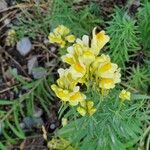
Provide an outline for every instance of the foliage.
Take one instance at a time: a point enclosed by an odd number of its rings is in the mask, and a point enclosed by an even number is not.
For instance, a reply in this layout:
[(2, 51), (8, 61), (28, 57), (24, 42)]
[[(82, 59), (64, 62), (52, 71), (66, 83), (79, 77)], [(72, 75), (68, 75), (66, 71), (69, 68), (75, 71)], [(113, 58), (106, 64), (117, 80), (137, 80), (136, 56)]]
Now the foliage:
[[(50, 86), (56, 95), (62, 102), (62, 106), (59, 111), (59, 118), (64, 117), (62, 118), (68, 119), (68, 123), (63, 124), (63, 127), (57, 131), (55, 136), (52, 140), (47, 142), (52, 144), (51, 146), (55, 145), (55, 147), (59, 146), (59, 143), (64, 140), (67, 141), (67, 146), (72, 146), (76, 149), (83, 150), (87, 149), (118, 150), (134, 149), (135, 144), (140, 142), (143, 130), (142, 129), (143, 121), (146, 121), (148, 117), (148, 110), (145, 108), (147, 101), (150, 97), (145, 95), (141, 95), (133, 94), (126, 90), (115, 89), (116, 83), (119, 83), (121, 75), (120, 72), (120, 68), (118, 68), (117, 64), (111, 63), (109, 55), (101, 54), (99, 57), (99, 52), (103, 47), (109, 40), (109, 36), (105, 34), (105, 31), (97, 31), (97, 28), (94, 28), (92, 32), (92, 37), (90, 46), (88, 43), (90, 37), (83, 35), (82, 40), (78, 39), (74, 44), (67, 49), (68, 53), (66, 55), (62, 56), (62, 60), (70, 65), (67, 69), (58, 68), (59, 78), (54, 85)], [(49, 34), (55, 34), (56, 31), (59, 31), (59, 35), (68, 29), (61, 25), (54, 29), (55, 30)], [(135, 83), (139, 83), (143, 79), (138, 67), (138, 77), (136, 80), (134, 76)], [(62, 46), (57, 38), (58, 45)], [(141, 143), (136, 146), (141, 146)]]
[(34, 38), (38, 36), (40, 34), (48, 36), (50, 29), (60, 24), (63, 24), (67, 26), (72, 28), (74, 33), (79, 34), (79, 35), (87, 33), (91, 31), (92, 27), (99, 23), (102, 23), (102, 19), (95, 16), (94, 14), (97, 14), (96, 10), (99, 11), (96, 9), (95, 11), (95, 7), (94, 3), (91, 3), (90, 7), (86, 6), (80, 10), (76, 11), (73, 5), (73, 2), (60, 0), (55, 0), (53, 1), (49, 1), (49, 9), (43, 12), (43, 9), (36, 5), (33, 8), (33, 12), (35, 13), (31, 14), (28, 10), (22, 10), (22, 14), (21, 17), (18, 17), (18, 23), (13, 27), (17, 32), (18, 37), (19, 39), (24, 36), (28, 36)]
[(67, 113), (63, 113), (64, 109), (60, 110), (60, 114), (63, 114), (63, 118), (68, 118), (68, 124), (56, 132), (56, 136), (70, 140), (71, 144), (82, 150), (89, 149), (87, 150), (94, 149), (100, 149), (105, 150), (103, 149), (120, 150), (133, 149), (134, 145), (138, 142), (142, 133), (141, 129), (143, 120), (147, 120), (148, 115), (146, 115), (147, 112), (143, 111), (145, 106), (143, 100), (149, 97), (140, 96), (136, 96), (134, 101), (134, 96), (132, 96), (132, 102), (121, 104), (119, 99), (117, 96), (118, 90), (112, 90), (109, 96), (103, 97), (93, 91), (89, 93), (89, 97), (98, 102), (98, 106), (97, 111), (93, 116), (80, 118), (78, 114), (71, 108)]
[(77, 36), (81, 36), (81, 35), (89, 33), (93, 27), (94, 26), (99, 23), (102, 23), (102, 19), (97, 17), (93, 14), (92, 15), (94, 5), (91, 2), (91, 8), (90, 6), (86, 6), (81, 9), (76, 11), (74, 7), (73, 8), (73, 4), (71, 1), (67, 2), (62, 0), (55, 0), (54, 2), (53, 0), (52, 14), (51, 21), (51, 25), (53, 28), (59, 25), (59, 24), (63, 24), (68, 27), (72, 29), (73, 33), (77, 35)]
[(132, 52), (136, 52), (134, 51), (138, 50), (138, 42), (139, 40), (137, 36), (138, 32), (138, 29), (135, 20), (128, 15), (125, 11), (118, 8), (116, 8), (115, 12), (112, 16), (112, 20), (108, 22), (109, 27), (108, 25), (107, 29), (108, 33), (109, 34), (111, 39), (109, 49), (110, 47), (110, 53), (113, 60), (115, 62), (125, 69), (125, 62), (129, 60), (129, 53)]
[[(0, 109), (1, 107), (0, 114), (0, 123), (3, 127), (1, 128), (3, 137), (0, 137), (0, 149), (4, 149), (4, 145), (7, 145), (8, 142), (12, 144), (16, 144), (19, 139), (25, 139), (26, 136), (23, 129), (22, 129), (20, 125), (21, 121), (24, 117), (33, 117), (35, 111), (35, 107), (38, 105), (40, 105), (46, 113), (48, 117), (50, 114), (48, 107), (51, 103), (53, 99), (54, 98), (50, 95), (51, 91), (49, 87), (49, 84), (51, 81), (52, 83), (50, 75), (48, 79), (44, 77), (36, 81), (30, 82), (25, 81), (22, 77), (16, 74), (12, 71), (12, 73), (18, 82), (19, 86), (26, 91), (23, 95), (22, 93), (19, 98), (12, 100), (0, 100)], [(16, 86), (15, 90), (16, 89), (19, 93), (19, 87)], [(8, 110), (5, 110), (6, 106)]]
[(143, 47), (143, 49), (147, 51), (147, 53), (150, 49), (150, 35), (149, 37), (150, 33), (150, 1), (149, 3), (148, 1), (144, 3), (140, 9), (138, 13), (138, 19), (139, 19), (138, 23), (139, 27), (138, 28), (140, 32), (141, 39), (141, 43)]
[(139, 64), (136, 66), (134, 66), (132, 67), (130, 72), (127, 72), (130, 74), (128, 78), (128, 83), (133, 87), (138, 90), (142, 91), (144, 94), (147, 89), (149, 85), (149, 83), (148, 85), (150, 77), (150, 73), (148, 67), (149, 66), (143, 65), (140, 66)]
[(45, 14), (39, 6), (35, 5), (33, 8), (34, 13), (32, 14), (27, 10), (22, 10), (22, 15), (17, 17), (17, 21), (15, 25), (13, 26), (14, 30), (16, 30), (18, 38), (19, 39), (25, 36), (30, 36), (28, 37), (36, 38), (39, 34), (44, 35), (48, 35), (50, 28), (50, 24), (49, 15)]

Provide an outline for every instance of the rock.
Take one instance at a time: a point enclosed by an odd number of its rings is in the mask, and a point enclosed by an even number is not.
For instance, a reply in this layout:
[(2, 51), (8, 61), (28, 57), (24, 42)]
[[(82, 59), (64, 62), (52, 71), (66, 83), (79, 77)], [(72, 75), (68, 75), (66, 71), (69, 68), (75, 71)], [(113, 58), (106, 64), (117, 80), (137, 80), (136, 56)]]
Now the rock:
[(44, 41), (44, 44), (49, 44), (50, 43), (48, 39), (46, 39), (48, 38), (44, 39), (43, 43)]
[(42, 118), (26, 117), (23, 119), (23, 123), (24, 123), (26, 128), (34, 128), (35, 127), (36, 128), (43, 125), (44, 123), (42, 119)]
[(20, 126), (23, 130), (25, 127), (25, 123), (21, 122), (20, 125)]
[(24, 123), (26, 128), (31, 128), (35, 125), (34, 124), (33, 118), (29, 117), (25, 117), (24, 119), (23, 117), (23, 123)]
[(7, 8), (7, 2), (6, 4), (5, 0), (0, 0), (0, 10), (3, 10)]
[(36, 67), (38, 67), (38, 65), (37, 56), (33, 56), (28, 62), (27, 66), (28, 68), (28, 73), (31, 74), (32, 73), (32, 69)]
[(37, 118), (41, 117), (42, 113), (43, 115), (43, 110), (37, 107), (36, 107), (34, 112), (33, 117)]
[(30, 39), (27, 37), (22, 38), (20, 41), (17, 42), (17, 49), (22, 56), (24, 56), (28, 54), (31, 50), (32, 49), (32, 45)]
[(47, 75), (47, 70), (42, 67), (37, 67), (39, 68), (33, 68), (32, 70), (32, 74), (34, 78), (35, 79), (39, 79)]
[(11, 20), (7, 18), (7, 19), (4, 20), (4, 23), (6, 26), (10, 24), (11, 22)]
[(34, 118), (35, 127), (42, 127), (40, 126), (44, 125), (44, 123), (42, 119), (43, 118)]
[(54, 130), (56, 127), (54, 123), (53, 122), (50, 126), (50, 129)]
[(55, 46), (51, 46), (50, 50), (51, 50), (52, 53), (55, 53), (57, 49)]

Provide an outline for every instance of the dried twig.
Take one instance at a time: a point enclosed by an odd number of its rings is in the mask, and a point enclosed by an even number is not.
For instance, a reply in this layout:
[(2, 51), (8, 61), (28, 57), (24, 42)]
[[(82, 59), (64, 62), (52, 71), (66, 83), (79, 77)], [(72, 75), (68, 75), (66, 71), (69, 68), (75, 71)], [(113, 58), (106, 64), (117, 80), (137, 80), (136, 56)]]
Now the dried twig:
[[(15, 9), (21, 9), (34, 7), (36, 4), (30, 4), (24, 3), (26, 4), (18, 4), (14, 6), (9, 7), (0, 11), (0, 13), (1, 13)], [(40, 5), (39, 6), (45, 9), (47, 9), (47, 4), (42, 4)]]
[(19, 67), (24, 74), (24, 75), (30, 79), (29, 75), (25, 72), (21, 65), (10, 55), (7, 51), (0, 47), (0, 51), (4, 52), (6, 55), (7, 56)]

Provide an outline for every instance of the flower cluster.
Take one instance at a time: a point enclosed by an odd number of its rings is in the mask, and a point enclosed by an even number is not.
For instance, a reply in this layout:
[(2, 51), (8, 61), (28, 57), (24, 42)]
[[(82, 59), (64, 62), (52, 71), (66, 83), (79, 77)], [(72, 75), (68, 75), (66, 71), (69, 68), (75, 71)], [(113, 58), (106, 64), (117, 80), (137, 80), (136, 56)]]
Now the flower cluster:
[(119, 96), (119, 97), (122, 101), (129, 100), (130, 100), (131, 94), (130, 92), (123, 89), (120, 93)]
[(49, 34), (48, 39), (49, 37), (49, 41), (52, 43), (56, 43), (57, 44), (62, 48), (64, 48), (66, 46), (67, 42), (72, 43), (75, 41), (75, 36), (71, 34), (69, 34), (70, 32), (70, 30), (66, 27), (62, 25), (60, 25), (56, 28), (55, 28), (53, 32)]
[[(51, 87), (52, 89), (55, 93), (63, 102), (68, 103), (72, 106), (77, 106), (77, 111), (83, 116), (87, 115), (91, 116), (92, 115), (96, 112), (96, 108), (94, 106), (94, 102), (95, 101), (86, 99), (86, 95), (81, 92), (80, 89), (81, 88), (77, 85), (84, 84), (88, 87), (96, 88), (100, 91), (107, 91), (115, 87), (116, 84), (120, 82), (121, 75), (120, 72), (120, 68), (118, 68), (117, 64), (112, 63), (110, 57), (107, 55), (103, 54), (99, 55), (100, 51), (109, 40), (109, 36), (105, 34), (105, 31), (99, 31), (97, 27), (95, 27), (92, 32), (92, 37), (91, 41), (89, 35), (85, 35), (80, 39), (76, 39), (76, 40), (73, 45), (68, 47), (67, 50), (67, 54), (63, 56), (62, 57), (63, 62), (69, 64), (69, 68), (65, 69), (60, 68), (58, 71), (59, 75), (59, 79), (57, 80), (57, 84), (53, 84)], [(53, 33), (50, 33), (50, 34), (49, 38), (51, 43), (55, 42), (58, 43), (62, 47), (62, 36), (66, 38), (65, 36), (69, 33), (69, 29), (61, 25), (55, 29)], [(65, 45), (64, 43), (63, 46)]]
[(17, 35), (15, 30), (11, 29), (10, 29), (7, 34), (6, 43), (7, 46), (14, 46), (17, 40)]

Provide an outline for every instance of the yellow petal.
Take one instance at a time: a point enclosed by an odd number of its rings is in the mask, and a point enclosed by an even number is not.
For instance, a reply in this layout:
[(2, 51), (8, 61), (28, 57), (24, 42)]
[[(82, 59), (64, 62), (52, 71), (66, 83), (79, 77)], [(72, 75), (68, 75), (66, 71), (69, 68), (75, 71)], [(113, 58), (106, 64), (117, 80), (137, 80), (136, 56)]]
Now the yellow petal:
[(85, 116), (86, 114), (86, 110), (83, 108), (82, 107), (78, 107), (77, 110), (78, 111), (80, 115)]
[(73, 43), (75, 40), (75, 36), (73, 35), (69, 35), (64, 38), (70, 43)]
[(109, 36), (105, 35), (105, 31), (102, 31), (97, 33), (96, 29), (97, 30), (96, 26), (95, 28), (94, 28), (92, 33), (93, 37), (91, 41), (91, 47), (95, 53), (95, 55), (98, 55), (100, 50), (103, 48), (103, 47), (109, 40), (110, 39)]
[(74, 106), (78, 105), (79, 102), (83, 101), (85, 97), (83, 96), (85, 95), (79, 92), (74, 92), (73, 94), (72, 92), (69, 100), (70, 105)]
[(85, 71), (85, 67), (79, 63), (75, 63), (77, 64), (73, 64), (75, 65), (73, 66), (76, 71), (84, 75), (86, 70)]
[(91, 116), (96, 112), (96, 108), (92, 108), (94, 109), (90, 109), (88, 113), (89, 113), (90, 117)]
[(68, 101), (69, 99), (69, 94), (68, 90), (64, 90), (60, 88), (54, 84), (52, 85), (51, 86), (52, 90), (54, 91), (58, 98), (59, 98), (63, 101)]
[(50, 42), (51, 43), (55, 43), (59, 44), (63, 41), (62, 40), (61, 36), (53, 34), (54, 33), (50, 33), (48, 37), (48, 38)]
[(58, 27), (54, 29), (54, 33), (56, 34), (60, 34), (62, 36), (66, 35), (70, 33), (70, 29), (63, 25), (59, 25)]
[(89, 50), (88, 50), (84, 52), (83, 53), (82, 57), (80, 57), (80, 61), (84, 63), (82, 64), (89, 65), (95, 60), (95, 56), (94, 53), (93, 53)]
[(63, 62), (65, 62), (71, 65), (73, 65), (75, 62), (73, 55), (67, 54), (63, 56), (62, 57)]
[(109, 78), (102, 78), (100, 81), (99, 86), (103, 89), (111, 89), (115, 87), (115, 83), (114, 85), (113, 79)]
[(119, 99), (120, 98), (123, 100), (130, 100), (131, 93), (125, 90), (122, 90), (119, 95)]
[(94, 102), (92, 101), (87, 101), (87, 109), (89, 110), (94, 106)]
[(105, 72), (112, 68), (112, 67), (111, 63), (107, 63), (105, 64), (99, 68), (98, 72), (101, 73)]
[(68, 122), (67, 118), (62, 118), (62, 125), (63, 127), (67, 125), (68, 123)]

